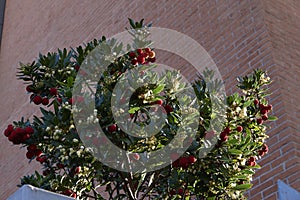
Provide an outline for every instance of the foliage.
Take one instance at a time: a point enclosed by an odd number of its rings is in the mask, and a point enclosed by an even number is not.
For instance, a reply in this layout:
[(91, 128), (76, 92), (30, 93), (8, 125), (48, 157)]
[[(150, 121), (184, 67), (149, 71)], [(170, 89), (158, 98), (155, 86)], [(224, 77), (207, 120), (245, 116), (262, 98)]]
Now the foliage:
[[(28, 150), (25, 156), (30, 160), (40, 162), (42, 166), (42, 175), (37, 171), (34, 175), (22, 177), (21, 185), (28, 184), (81, 199), (103, 199), (99, 191), (104, 190), (110, 199), (166, 199), (223, 199), (241, 199), (243, 192), (252, 187), (251, 178), (257, 168), (261, 168), (255, 161), (269, 151), (265, 143), (267, 127), (264, 123), (277, 118), (268, 115), (272, 109), (266, 99), (266, 87), (270, 82), (269, 78), (263, 70), (255, 70), (251, 75), (238, 78), (238, 87), (242, 90), (243, 94), (236, 93), (226, 97), (226, 119), (223, 123), (222, 130), (209, 129), (209, 124), (215, 117), (217, 111), (212, 109), (211, 90), (204, 77), (213, 77), (213, 72), (208, 70), (193, 83), (193, 88), (198, 99), (199, 109), (200, 114), (198, 131), (190, 146), (183, 155), (169, 155), (180, 157), (172, 164), (170, 157), (170, 165), (156, 171), (133, 173), (119, 171), (106, 166), (94, 157), (89, 148), (84, 145), (74, 125), (72, 103), (86, 103), (86, 96), (72, 96), (72, 91), (77, 74), (83, 77), (90, 73), (79, 69), (88, 54), (101, 44), (109, 44), (113, 41), (102, 38), (70, 50), (64, 49), (57, 52), (44, 55), (40, 54), (36, 62), (20, 65), (18, 77), (27, 84), (26, 91), (31, 94), (30, 101), (40, 107), (41, 117), (34, 116), (32, 120), (21, 120), (9, 125), (4, 133), (13, 144), (20, 145)], [(125, 134), (118, 126), (114, 120), (110, 100), (114, 86), (124, 73), (130, 69), (145, 69), (149, 67), (154, 67), (155, 57), (155, 51), (150, 48), (151, 42), (136, 38), (136, 44), (142, 40), (148, 47), (143, 49), (137, 48), (114, 60), (105, 71), (98, 83), (95, 102), (96, 108), (96, 113), (87, 120), (91, 123), (99, 123), (109, 140), (121, 148), (135, 152), (144, 152), (163, 148), (175, 135), (181, 123), (181, 115), (180, 106), (175, 94), (186, 86), (167, 87), (159, 82), (145, 85), (137, 89), (130, 99), (130, 118), (137, 124), (141, 126), (149, 120), (149, 110), (155, 105), (163, 106), (167, 116), (165, 125), (157, 135), (149, 138), (138, 138)], [(204, 137), (217, 135), (217, 142), (205, 157), (198, 156), (205, 143)], [(105, 145), (106, 139), (93, 134), (86, 134), (84, 139), (95, 146)], [(143, 22), (135, 22), (130, 20), (131, 27), (130, 31), (144, 27)], [(166, 72), (165, 79), (176, 80), (182, 78), (171, 72)], [(129, 162), (139, 162), (141, 158), (138, 154), (133, 154)], [(140, 121), (141, 116), (146, 116), (146, 120)], [(151, 75), (144, 73), (144, 79)], [(116, 44), (113, 48), (121, 48)], [(217, 80), (216, 85), (221, 83)]]

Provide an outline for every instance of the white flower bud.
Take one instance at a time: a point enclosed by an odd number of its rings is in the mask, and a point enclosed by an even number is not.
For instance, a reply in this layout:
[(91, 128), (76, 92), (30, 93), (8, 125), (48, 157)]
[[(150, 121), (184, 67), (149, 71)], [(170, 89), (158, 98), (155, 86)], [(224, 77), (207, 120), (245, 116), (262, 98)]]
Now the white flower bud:
[(72, 125), (70, 125), (69, 130), (74, 129), (75, 129), (75, 127), (72, 123)]

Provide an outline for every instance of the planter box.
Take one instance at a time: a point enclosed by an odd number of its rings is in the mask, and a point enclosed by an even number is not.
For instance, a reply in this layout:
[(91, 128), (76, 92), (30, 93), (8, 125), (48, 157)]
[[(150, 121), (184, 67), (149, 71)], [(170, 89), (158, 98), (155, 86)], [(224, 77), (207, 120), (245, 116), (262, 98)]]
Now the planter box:
[(24, 185), (8, 198), (7, 200), (74, 200), (74, 198), (72, 198), (59, 194), (51, 192), (38, 188), (34, 187), (30, 185)]

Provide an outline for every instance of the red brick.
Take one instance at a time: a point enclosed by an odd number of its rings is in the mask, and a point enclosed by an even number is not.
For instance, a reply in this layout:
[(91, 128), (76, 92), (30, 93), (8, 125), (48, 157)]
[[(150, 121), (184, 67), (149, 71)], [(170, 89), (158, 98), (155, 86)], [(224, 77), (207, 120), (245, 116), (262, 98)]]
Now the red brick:
[[(294, 169), (295, 161), (299, 159), (299, 134), (300, 114), (299, 106), (294, 108), (300, 100), (299, 83), (300, 72), (299, 68), (300, 58), (300, 41), (298, 32), (300, 25), (299, 13), (300, 1), (285, 0), (243, 1), (188, 1), (184, 3), (178, 0), (164, 1), (139, 0), (135, 1), (92, 1), (88, 3), (81, 1), (74, 3), (70, 0), (66, 0), (62, 2), (47, 2), (37, 3), (32, 0), (25, 0), (21, 2), (14, 0), (7, 1), (0, 58), (0, 84), (10, 86), (1, 88), (0, 95), (6, 98), (0, 98), (1, 111), (0, 116), (2, 131), (6, 124), (23, 116), (29, 117), (38, 112), (36, 108), (28, 103), (28, 97), (21, 82), (15, 81), (16, 68), (19, 62), (31, 62), (40, 52), (44, 53), (64, 47), (74, 46), (103, 35), (111, 36), (123, 30), (127, 23), (127, 17), (135, 19), (144, 18), (148, 21), (152, 21), (154, 26), (170, 28), (184, 33), (195, 39), (209, 52), (216, 63), (224, 79), (228, 94), (237, 90), (235, 78), (239, 75), (249, 73), (253, 68), (260, 67), (269, 71), (274, 81), (270, 88), (271, 94), (271, 101), (274, 107), (274, 115), (279, 115), (279, 120), (268, 124), (272, 126), (267, 143), (270, 147), (270, 153), (258, 163), (262, 165), (262, 169), (257, 170), (257, 187), (269, 187), (263, 185), (270, 182), (275, 173), (282, 173), (282, 177), (288, 179), (292, 186), (299, 190), (299, 184), (294, 178), (296, 173)], [(23, 151), (9, 145), (4, 138), (0, 137), (0, 161), (1, 165), (0, 196), (5, 199), (15, 190), (21, 176), (32, 172), (38, 165), (28, 165)], [(264, 191), (264, 197), (259, 193), (253, 194), (250, 199), (273, 199), (277, 197), (273, 185)], [(162, 56), (161, 60), (176, 68), (185, 67), (185, 62)], [(191, 77), (196, 74), (188, 67), (183, 73)], [(14, 158), (7, 156), (7, 152), (14, 153)]]

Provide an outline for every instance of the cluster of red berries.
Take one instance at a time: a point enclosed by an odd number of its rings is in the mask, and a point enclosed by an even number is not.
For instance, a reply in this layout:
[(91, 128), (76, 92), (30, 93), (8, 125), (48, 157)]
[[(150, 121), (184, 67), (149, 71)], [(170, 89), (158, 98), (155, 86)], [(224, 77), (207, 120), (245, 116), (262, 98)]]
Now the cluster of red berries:
[(267, 154), (269, 150), (267, 145), (265, 144), (264, 143), (262, 149), (258, 151), (258, 152), (260, 156), (264, 156), (266, 152)]
[(67, 190), (64, 190), (61, 194), (75, 198), (77, 197), (77, 194), (71, 190), (69, 189), (65, 189)]
[(31, 159), (36, 156), (36, 161), (40, 162), (42, 165), (45, 161), (46, 163), (47, 158), (44, 154), (43, 156), (43, 153), (41, 149), (38, 149), (36, 145), (35, 144), (31, 144), (27, 147), (27, 151), (26, 156), (28, 159)]
[(252, 167), (256, 165), (256, 158), (252, 156), (252, 157), (249, 158), (247, 162), (248, 167), (249, 166), (253, 166)]
[(226, 127), (220, 134), (220, 138), (222, 142), (224, 142), (228, 140), (228, 137), (231, 131), (230, 127)]
[[(49, 99), (48, 97), (44, 95), (44, 96), (39, 95), (41, 94), (36, 94), (34, 89), (32, 85), (30, 85), (26, 87), (26, 91), (30, 93), (32, 92), (35, 94), (32, 94), (30, 98), (34, 103), (34, 104), (38, 105), (42, 104), (46, 106), (47, 105), (49, 104)], [(49, 94), (52, 96), (57, 96), (58, 94), (58, 92), (56, 88), (50, 88), (49, 90)]]
[(175, 168), (180, 168), (180, 167), (184, 169), (187, 169), (190, 165), (195, 163), (197, 161), (196, 157), (192, 156), (194, 155), (190, 155), (187, 157), (182, 157), (177, 160), (176, 161), (172, 163), (172, 166)]
[(261, 116), (262, 117), (257, 119), (257, 124), (261, 125), (261, 123), (262, 125), (264, 121), (268, 120), (268, 114), (272, 109), (272, 105), (263, 105), (263, 104), (259, 102), (260, 101), (256, 99), (255, 101), (254, 99), (254, 104), (259, 106)]
[[(226, 127), (220, 134), (220, 137), (221, 141), (225, 142), (226, 141), (228, 140), (228, 137), (231, 131), (230, 127)], [(243, 131), (243, 127), (241, 126), (237, 126), (236, 129), (237, 132), (241, 132)]]
[(34, 133), (34, 129), (33, 128), (29, 126), (25, 128), (18, 127), (16, 128), (11, 124), (9, 124), (4, 132), (4, 135), (9, 138), (7, 139), (10, 141), (14, 144), (19, 144), (23, 143), (28, 139), (29, 139), (32, 134)]
[(129, 56), (131, 60), (131, 64), (133, 65), (142, 64), (146, 64), (150, 62), (154, 63), (156, 59), (155, 56), (155, 52), (153, 51), (149, 48), (145, 48), (143, 49), (137, 49), (135, 53), (135, 51), (130, 52), (129, 55)]

